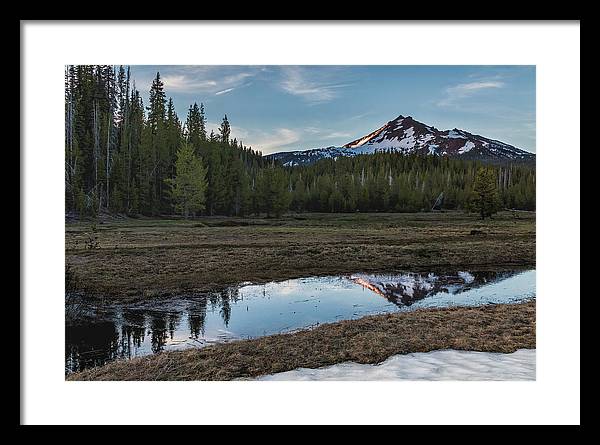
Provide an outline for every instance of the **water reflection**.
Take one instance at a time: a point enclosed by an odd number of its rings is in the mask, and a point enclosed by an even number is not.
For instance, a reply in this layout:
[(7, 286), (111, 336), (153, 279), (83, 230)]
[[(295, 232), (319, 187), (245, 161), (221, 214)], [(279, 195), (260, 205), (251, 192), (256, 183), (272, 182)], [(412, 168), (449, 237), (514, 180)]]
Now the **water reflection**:
[(455, 295), (466, 291), (484, 286), (492, 282), (508, 278), (518, 273), (514, 271), (504, 272), (482, 271), (471, 272), (459, 271), (452, 274), (418, 273), (409, 273), (397, 275), (375, 275), (357, 274), (350, 277), (354, 282), (382, 296), (392, 303), (398, 306), (409, 306), (416, 302), (441, 292)]
[[(208, 295), (179, 298), (165, 302), (153, 302), (149, 304), (139, 304), (132, 307), (108, 306), (100, 309), (89, 307), (85, 308), (85, 315), (77, 319), (71, 315), (72, 309), (66, 309), (69, 314), (66, 329), (66, 373), (104, 364), (109, 361), (120, 358), (127, 358), (161, 352), (166, 349), (175, 349), (208, 344), (238, 338), (231, 333), (221, 329), (212, 329), (208, 337), (206, 330), (206, 318), (218, 314), (222, 325), (226, 328), (229, 324), (233, 305), (240, 299), (238, 289), (228, 289), (221, 293), (212, 293)], [(82, 303), (70, 296), (70, 303), (81, 307)]]
[(66, 373), (100, 365), (118, 358), (129, 358), (171, 350), (203, 346), (209, 344), (278, 333), (345, 319), (358, 318), (370, 314), (412, 310), (423, 307), (445, 307), (455, 305), (471, 305), (518, 302), (535, 297), (535, 270), (501, 272), (463, 271), (441, 274), (428, 273), (378, 274), (360, 274), (332, 277), (313, 277), (259, 285), (245, 284), (222, 292), (205, 295), (183, 296), (167, 300), (146, 302), (125, 306), (83, 307), (78, 317), (69, 317), (66, 329)]
[(69, 327), (66, 330), (66, 365), (67, 371), (71, 371), (104, 364), (106, 362), (122, 356), (119, 352), (120, 347), (119, 336), (115, 323), (110, 321), (104, 321), (89, 325)]
[(200, 337), (203, 337), (205, 332), (204, 323), (206, 315), (207, 303), (207, 299), (202, 299), (197, 302), (192, 303), (188, 308), (188, 323), (191, 337), (196, 340)]

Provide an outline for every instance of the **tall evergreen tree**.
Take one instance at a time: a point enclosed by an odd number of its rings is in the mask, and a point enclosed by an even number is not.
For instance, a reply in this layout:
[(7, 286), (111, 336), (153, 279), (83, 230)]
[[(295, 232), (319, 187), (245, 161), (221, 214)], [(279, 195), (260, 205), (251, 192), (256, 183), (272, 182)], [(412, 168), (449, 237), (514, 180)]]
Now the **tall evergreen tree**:
[(219, 129), (219, 138), (222, 143), (227, 144), (229, 143), (230, 134), (231, 130), (229, 121), (228, 120), (227, 115), (225, 115)]
[(164, 85), (160, 77), (160, 73), (157, 72), (156, 76), (152, 83), (149, 95), (148, 115), (145, 136), (143, 140), (143, 146), (145, 166), (144, 190), (146, 205), (146, 212), (153, 214), (158, 214), (166, 203), (166, 197), (163, 192), (163, 187), (166, 170), (165, 168), (168, 157), (168, 152), (166, 140), (166, 95), (164, 91)]
[(197, 154), (199, 154), (201, 143), (205, 138), (205, 131), (203, 127), (202, 117), (199, 109), (197, 103), (195, 103), (189, 107), (185, 125), (185, 135), (187, 143), (191, 145)]
[(205, 195), (207, 183), (206, 182), (206, 171), (201, 160), (197, 158), (191, 145), (187, 143), (183, 143), (176, 153), (175, 170), (175, 177), (164, 180), (170, 187), (170, 191), (173, 201), (175, 210), (181, 213), (184, 217), (188, 218), (190, 214), (194, 215), (205, 208), (206, 197)]
[(496, 176), (493, 169), (481, 167), (478, 171), (473, 186), (473, 190), (470, 202), (470, 207), (471, 211), (478, 213), (482, 219), (490, 217), (500, 209), (500, 201), (496, 186)]
[(261, 170), (257, 178), (257, 192), (259, 199), (259, 210), (265, 212), (268, 218), (273, 215), (277, 217), (281, 216), (288, 208), (290, 200), (290, 196), (287, 187), (288, 183), (284, 171), (278, 167), (268, 167)]
[(206, 122), (205, 111), (203, 103), (200, 104), (199, 117), (199, 133), (201, 141), (205, 141), (207, 139), (206, 130)]

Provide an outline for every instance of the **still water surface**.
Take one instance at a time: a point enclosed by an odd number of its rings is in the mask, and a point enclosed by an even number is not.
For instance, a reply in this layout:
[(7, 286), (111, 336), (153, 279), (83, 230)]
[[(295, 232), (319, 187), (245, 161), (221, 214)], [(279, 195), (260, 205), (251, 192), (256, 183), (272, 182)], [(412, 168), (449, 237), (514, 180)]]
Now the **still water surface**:
[(448, 273), (357, 274), (344, 276), (302, 278), (260, 285), (246, 284), (208, 295), (185, 295), (167, 300), (136, 304), (95, 307), (80, 305), (68, 305), (67, 310), (72, 312), (74, 306), (78, 315), (74, 320), (70, 316), (66, 328), (66, 352), (65, 373), (69, 373), (105, 363), (118, 358), (129, 358), (156, 353), (165, 350), (175, 350), (302, 329), (340, 320), (358, 318), (366, 315), (426, 308), (520, 302), (535, 298), (535, 270), (496, 272), (460, 271)]

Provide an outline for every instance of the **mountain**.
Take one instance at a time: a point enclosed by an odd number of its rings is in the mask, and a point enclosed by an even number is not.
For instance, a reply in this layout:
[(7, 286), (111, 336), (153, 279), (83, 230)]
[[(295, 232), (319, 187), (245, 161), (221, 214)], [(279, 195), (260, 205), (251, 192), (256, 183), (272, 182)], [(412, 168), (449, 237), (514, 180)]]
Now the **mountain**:
[(354, 156), (362, 154), (369, 154), (389, 150), (406, 154), (426, 154), (497, 163), (513, 162), (528, 163), (535, 163), (535, 154), (520, 149), (505, 143), (478, 135), (472, 134), (464, 130), (456, 129), (442, 131), (417, 121), (410, 116), (405, 117), (401, 115), (367, 135), (339, 147), (332, 146), (301, 151), (281, 152), (266, 155), (267, 158), (277, 160), (288, 166), (308, 164), (323, 158), (336, 158), (340, 156)]

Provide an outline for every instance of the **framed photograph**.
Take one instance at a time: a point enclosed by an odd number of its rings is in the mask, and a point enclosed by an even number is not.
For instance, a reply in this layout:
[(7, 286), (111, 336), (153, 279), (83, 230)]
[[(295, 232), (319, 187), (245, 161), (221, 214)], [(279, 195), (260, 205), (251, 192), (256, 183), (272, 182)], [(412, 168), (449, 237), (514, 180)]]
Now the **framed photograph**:
[[(23, 423), (430, 424), (579, 423), (579, 23), (325, 22), (112, 22), (72, 23), (22, 22), (25, 196), (25, 263), (23, 369)], [(174, 405), (178, 415), (145, 412), (126, 416), (107, 408), (117, 398)]]

